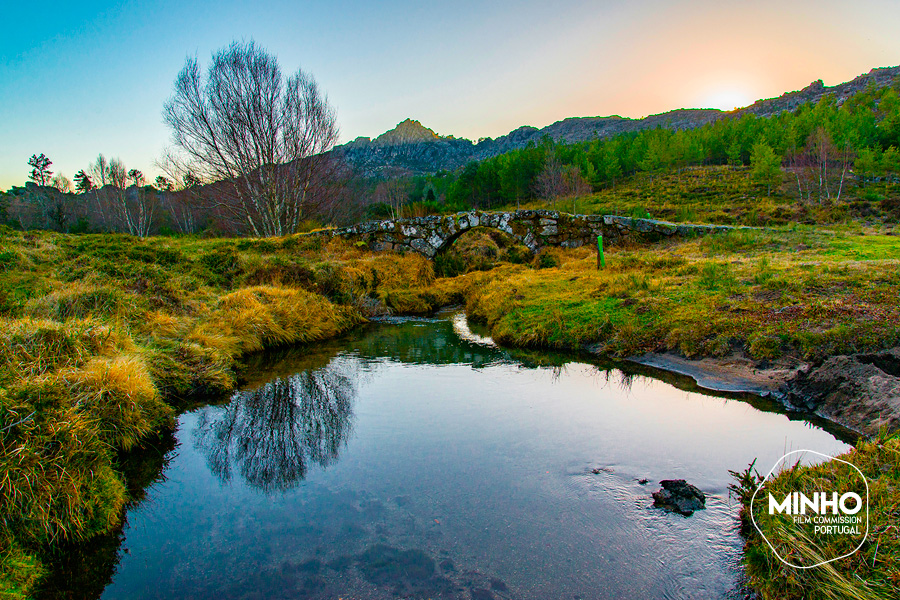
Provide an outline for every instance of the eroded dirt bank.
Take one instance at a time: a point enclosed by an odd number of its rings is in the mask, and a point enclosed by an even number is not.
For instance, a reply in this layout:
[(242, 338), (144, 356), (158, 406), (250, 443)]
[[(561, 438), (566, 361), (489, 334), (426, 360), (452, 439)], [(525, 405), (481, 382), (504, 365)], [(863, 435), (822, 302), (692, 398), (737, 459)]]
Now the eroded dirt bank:
[(864, 435), (871, 436), (878, 434), (882, 429), (893, 431), (900, 429), (900, 347), (879, 352), (832, 356), (817, 367), (789, 357), (770, 363), (761, 363), (740, 355), (718, 358), (689, 359), (673, 353), (650, 353), (630, 358), (632, 362), (692, 377), (699, 387), (713, 391), (742, 392), (771, 397), (778, 400), (790, 409), (814, 414)]

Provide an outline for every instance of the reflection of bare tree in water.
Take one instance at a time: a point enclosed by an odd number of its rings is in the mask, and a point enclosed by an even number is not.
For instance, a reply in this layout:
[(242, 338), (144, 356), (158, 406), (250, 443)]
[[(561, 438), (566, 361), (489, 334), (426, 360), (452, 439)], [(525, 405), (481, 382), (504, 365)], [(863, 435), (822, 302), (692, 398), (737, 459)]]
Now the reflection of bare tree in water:
[(310, 462), (325, 466), (334, 462), (351, 431), (352, 402), (356, 392), (355, 383), (347, 363), (333, 360), (327, 367), (302, 372), (283, 379), (278, 378), (254, 390), (237, 392), (225, 409), (209, 407), (201, 415), (193, 435), (195, 447), (205, 453), (210, 469), (224, 481), (231, 480), (233, 467), (239, 469), (241, 476), (252, 486), (267, 492), (290, 489), (304, 479)]

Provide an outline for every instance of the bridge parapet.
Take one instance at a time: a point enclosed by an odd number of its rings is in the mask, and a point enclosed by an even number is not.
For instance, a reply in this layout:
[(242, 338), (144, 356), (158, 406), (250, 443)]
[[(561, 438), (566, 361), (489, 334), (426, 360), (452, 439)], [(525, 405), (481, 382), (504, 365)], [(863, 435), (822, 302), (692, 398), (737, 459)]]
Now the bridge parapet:
[(364, 222), (353, 226), (316, 232), (308, 235), (328, 235), (365, 243), (372, 250), (414, 251), (432, 258), (447, 248), (463, 233), (477, 227), (493, 228), (505, 232), (536, 253), (549, 246), (573, 248), (596, 243), (597, 236), (603, 235), (607, 244), (617, 244), (626, 239), (653, 241), (675, 237), (690, 237), (739, 229), (753, 229), (713, 225), (677, 224), (650, 219), (639, 219), (610, 215), (579, 215), (546, 210), (520, 210), (512, 212), (490, 212), (472, 211), (446, 215)]

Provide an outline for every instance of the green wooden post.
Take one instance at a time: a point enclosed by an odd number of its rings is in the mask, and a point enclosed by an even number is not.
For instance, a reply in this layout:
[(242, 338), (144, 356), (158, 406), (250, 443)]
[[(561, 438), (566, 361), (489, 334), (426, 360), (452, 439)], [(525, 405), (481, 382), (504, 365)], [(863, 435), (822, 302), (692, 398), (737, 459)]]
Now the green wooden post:
[(603, 249), (603, 237), (601, 233), (597, 238), (597, 269), (605, 268), (605, 259)]

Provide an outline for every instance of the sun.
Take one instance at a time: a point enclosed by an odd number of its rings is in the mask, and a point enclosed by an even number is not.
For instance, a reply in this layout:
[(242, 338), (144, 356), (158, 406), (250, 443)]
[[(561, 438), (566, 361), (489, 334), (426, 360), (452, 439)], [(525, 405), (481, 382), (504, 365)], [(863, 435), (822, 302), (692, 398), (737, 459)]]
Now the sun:
[(750, 94), (743, 90), (736, 88), (720, 88), (722, 89), (712, 90), (702, 98), (702, 106), (705, 108), (715, 108), (725, 111), (729, 111), (748, 106), (755, 101)]

